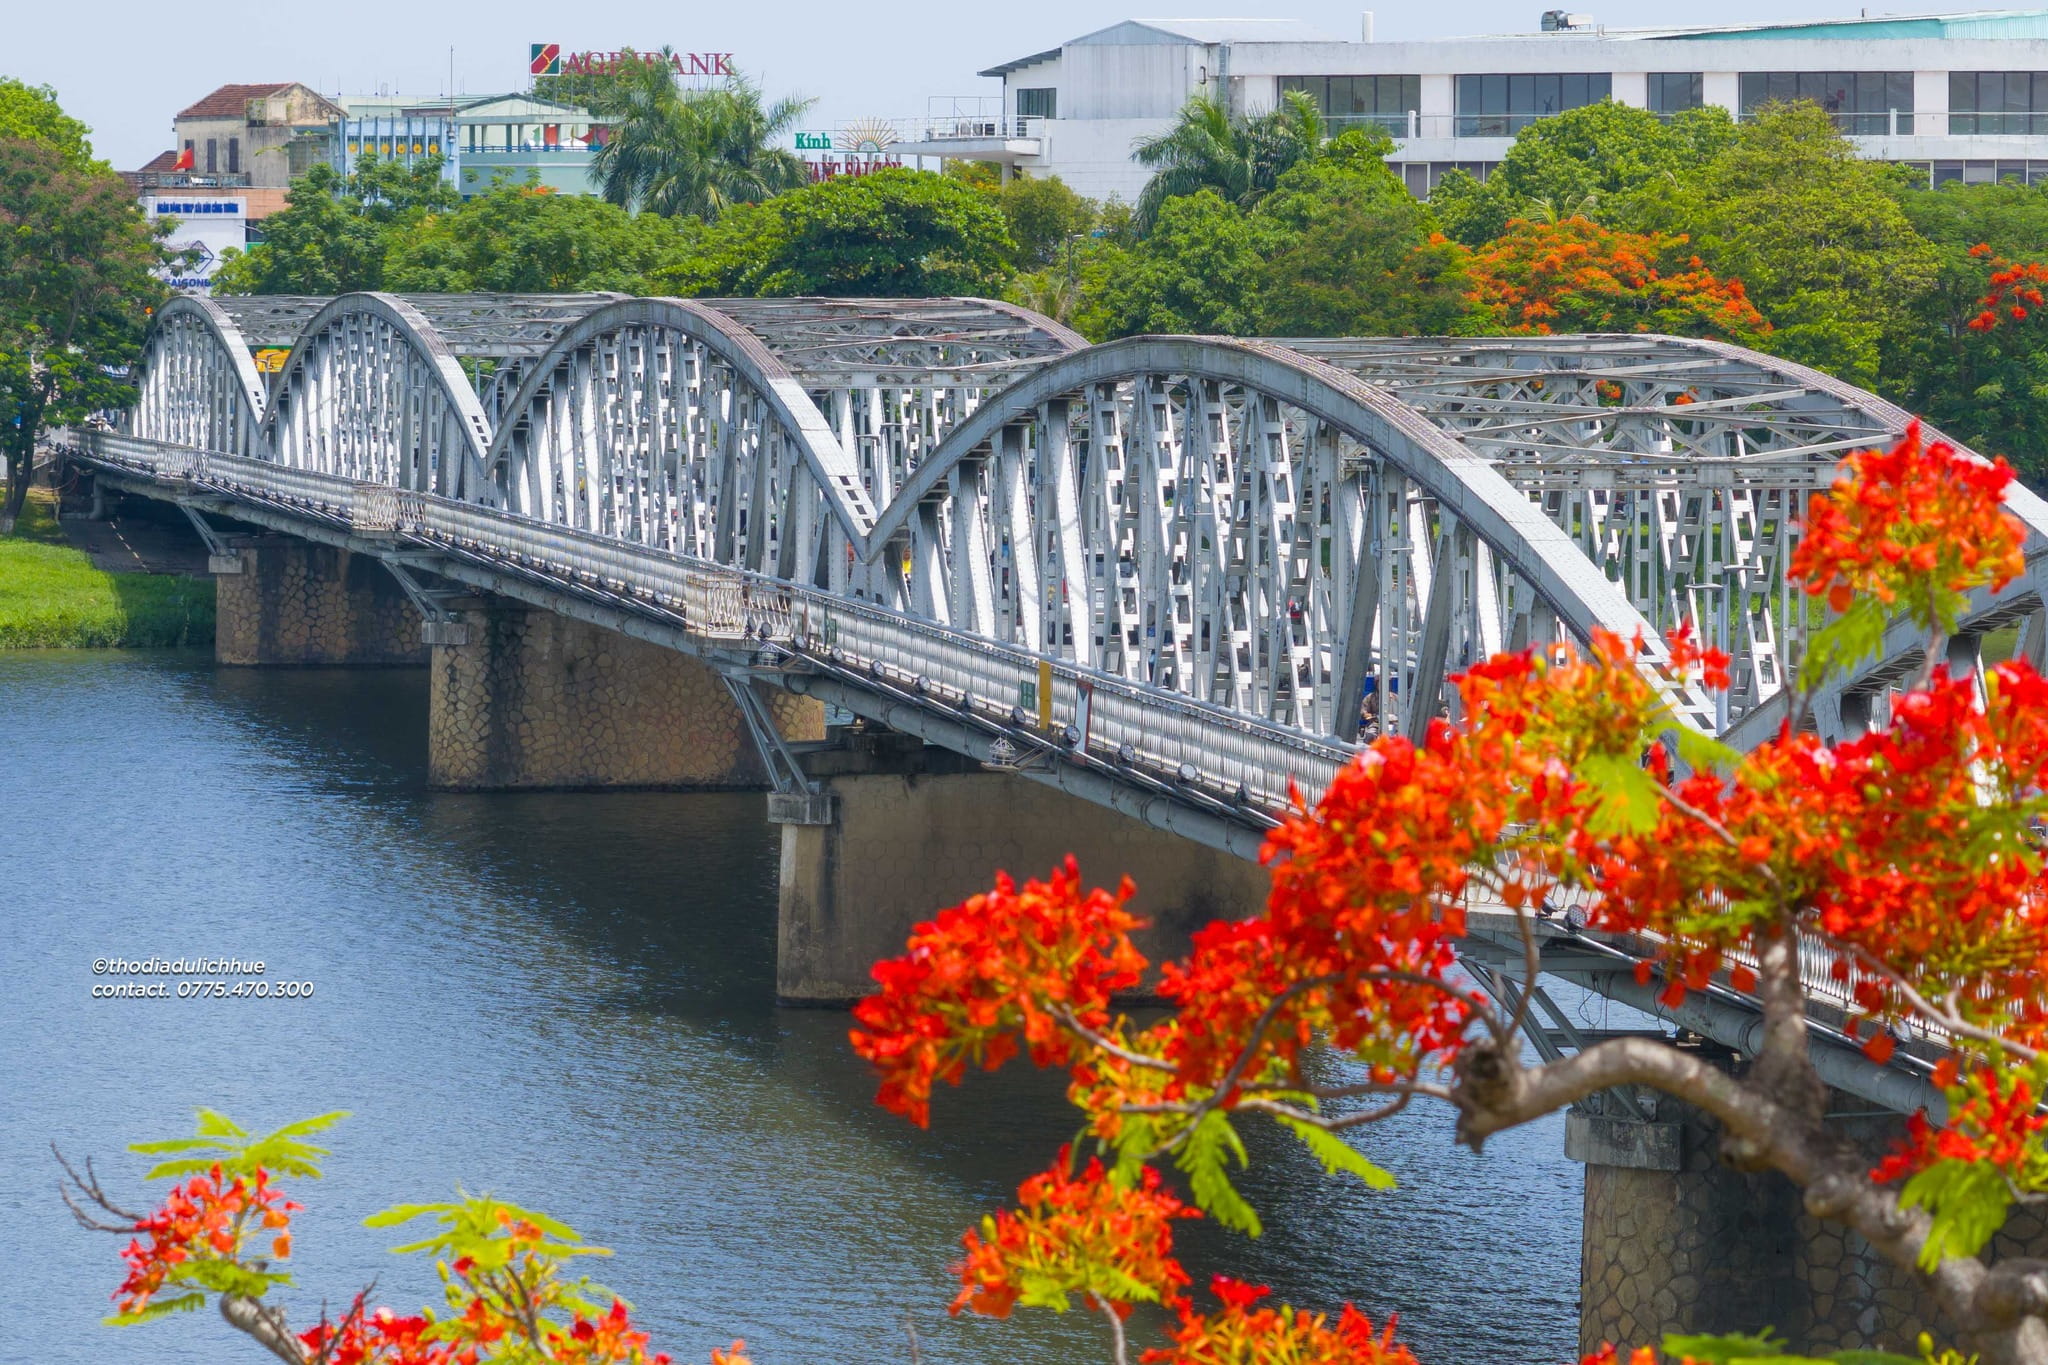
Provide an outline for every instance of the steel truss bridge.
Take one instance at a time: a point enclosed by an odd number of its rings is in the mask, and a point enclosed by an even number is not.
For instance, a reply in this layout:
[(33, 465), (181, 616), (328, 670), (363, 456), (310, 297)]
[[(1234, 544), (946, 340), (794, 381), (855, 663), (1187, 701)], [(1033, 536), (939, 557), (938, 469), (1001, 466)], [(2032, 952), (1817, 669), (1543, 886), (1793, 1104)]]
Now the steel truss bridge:
[[(1647, 335), (1250, 341), (1211, 337), (1137, 337), (1098, 346), (1025, 309), (985, 300), (665, 300), (614, 295), (176, 299), (159, 313), (136, 370), (140, 396), (119, 430), (85, 436), (78, 456), (112, 485), (379, 556), (432, 615), (417, 575), (548, 607), (708, 658), (745, 703), (754, 682), (815, 697), (1201, 841), (1252, 857), (1290, 785), (1320, 792), (1368, 724), (1417, 736), (1447, 698), (1445, 678), (1500, 649), (1586, 640), (1596, 627), (1649, 642), (1642, 667), (1686, 724), (1746, 746), (1777, 730), (1810, 623), (1783, 573), (1809, 496), (1849, 450), (1890, 442), (1910, 416), (1875, 397), (1800, 366), (1725, 344)], [(1982, 593), (1951, 643), (1952, 659), (1970, 663), (1987, 631), (2017, 626), (2020, 650), (2048, 651), (2048, 504), (2016, 490), (2010, 508), (2031, 530), (2025, 575), (1999, 594)], [(1620, 1001), (1655, 1008), (1627, 969), (1642, 949), (1546, 922), (1544, 968)], [(1902, 624), (1884, 655), (1819, 699), (1817, 722), (1830, 735), (1885, 719), (1888, 691), (1920, 657)], [(1902, 1109), (1930, 1096), (1923, 1059), (1907, 1046), (1890, 1069), (1824, 1041), (1815, 1052), (1832, 1084)], [(1660, 635), (1682, 619), (1734, 656), (1734, 689), (1710, 698), (1671, 675)], [(1722, 990), (1659, 1013), (1742, 1050), (1758, 1019), (1749, 1001)], [(761, 736), (784, 794), (807, 790), (796, 762), (767, 726)], [(1814, 972), (1816, 1022), (1825, 1037), (1843, 1017), (1824, 972)], [(1584, 1044), (1561, 1011), (1532, 1034), (1540, 1050)], [(1521, 959), (1518, 930), (1498, 925), (1496, 965)], [(1483, 934), (1470, 957), (1499, 989), (1513, 989), (1492, 967)], [(254, 367), (254, 347), (289, 347), (275, 373)]]

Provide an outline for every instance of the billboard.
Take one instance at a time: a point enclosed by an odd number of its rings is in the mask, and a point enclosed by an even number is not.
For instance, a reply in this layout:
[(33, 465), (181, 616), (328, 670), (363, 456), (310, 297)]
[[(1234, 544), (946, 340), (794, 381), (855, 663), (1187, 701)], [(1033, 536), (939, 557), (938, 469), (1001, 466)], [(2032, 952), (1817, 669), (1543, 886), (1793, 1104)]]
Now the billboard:
[(691, 51), (651, 52), (602, 51), (564, 52), (560, 43), (530, 43), (530, 74), (534, 77), (568, 75), (606, 75), (617, 69), (622, 62), (639, 61), (651, 66), (667, 61), (676, 76), (724, 78), (737, 74), (732, 52)]

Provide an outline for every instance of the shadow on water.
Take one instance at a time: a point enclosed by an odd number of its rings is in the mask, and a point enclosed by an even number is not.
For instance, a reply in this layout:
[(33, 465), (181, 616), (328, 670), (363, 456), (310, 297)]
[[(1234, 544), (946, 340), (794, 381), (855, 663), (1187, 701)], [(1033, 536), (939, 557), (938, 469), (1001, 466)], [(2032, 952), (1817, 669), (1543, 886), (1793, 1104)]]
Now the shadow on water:
[[(1097, 1330), (1080, 1316), (1023, 1315), (1001, 1325), (945, 1316), (958, 1235), (1073, 1134), (1057, 1078), (1014, 1069), (941, 1095), (928, 1132), (875, 1109), (871, 1078), (845, 1048), (846, 1015), (772, 1006), (777, 841), (758, 794), (441, 794), (425, 788), (425, 679), (420, 671), (235, 671), (183, 656), (0, 657), (0, 689), (39, 721), (34, 739), (0, 756), (0, 810), (34, 810), (36, 837), (0, 843), (0, 886), (27, 888), (28, 935), (0, 935), (0, 965), (22, 968), (0, 1053), (17, 1102), (0, 1106), (0, 1263), (26, 1268), (14, 1301), (56, 1306), (25, 1333), (45, 1363), (227, 1361), (239, 1348), (217, 1324), (184, 1321), (113, 1335), (93, 1325), (116, 1270), (110, 1249), (74, 1232), (49, 1197), (44, 1142), (108, 1154), (122, 1141), (179, 1132), (197, 1102), (268, 1123), (339, 1105), (356, 1110), (303, 1220), (301, 1282), (333, 1296), (381, 1275), (380, 1295), (401, 1306), (433, 1298), (431, 1273), (392, 1260), (356, 1219), (391, 1199), (436, 1197), (459, 1182), (544, 1206), (619, 1252), (602, 1277), (638, 1303), (659, 1344), (684, 1361), (744, 1334), (764, 1365), (907, 1359), (904, 1316), (915, 1320), (928, 1362), (1101, 1360)], [(1391, 1196), (1327, 1181), (1296, 1147), (1257, 1137), (1246, 1190), (1268, 1219), (1257, 1243), (1192, 1224), (1182, 1239), (1197, 1278), (1226, 1267), (1315, 1308), (1356, 1297), (1378, 1320), (1395, 1307), (1423, 1360), (1565, 1360), (1574, 1338), (1579, 1179), (1544, 1128), (1497, 1138), (1483, 1161), (1449, 1149), (1447, 1116), (1415, 1114), (1365, 1134), (1360, 1143), (1404, 1182)], [(114, 949), (135, 954), (214, 950), (265, 956), (275, 977), (316, 980), (319, 994), (288, 1009), (194, 1003), (156, 1014), (86, 998), (90, 959)], [(129, 1188), (139, 1168), (114, 1162)]]

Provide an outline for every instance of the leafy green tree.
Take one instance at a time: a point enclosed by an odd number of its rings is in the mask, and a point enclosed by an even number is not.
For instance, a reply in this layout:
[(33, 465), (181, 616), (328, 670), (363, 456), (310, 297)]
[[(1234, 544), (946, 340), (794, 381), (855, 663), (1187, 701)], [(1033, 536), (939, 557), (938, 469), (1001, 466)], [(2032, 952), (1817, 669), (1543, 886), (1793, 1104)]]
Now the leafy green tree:
[(1923, 414), (1951, 435), (1983, 453), (2006, 455), (2037, 488), (2048, 483), (2048, 334), (2029, 300), (2014, 297), (1987, 309), (1986, 300), (1999, 292), (1993, 277), (2013, 268), (2007, 261), (2039, 261), (2048, 256), (2048, 189), (2010, 184), (1950, 186), (1902, 195), (1902, 204), (1918, 231), (1931, 242), (1938, 261), (1934, 279), (1912, 304), (1912, 322), (1886, 351), (1882, 388), (1887, 395)]
[(1265, 225), (1268, 245), (1258, 272), (1258, 328), (1264, 335), (1299, 336), (1445, 334), (1467, 329), (1471, 313), (1462, 272), (1464, 252), (1438, 235), (1431, 207), (1417, 201), (1384, 161), (1392, 142), (1382, 133), (1352, 130), (1332, 140), (1321, 159), (1291, 168), (1256, 212)]
[(392, 229), (383, 266), (383, 287), (400, 292), (574, 292), (608, 290), (644, 293), (649, 272), (686, 259), (703, 228), (695, 221), (634, 214), (600, 199), (556, 194), (535, 186), (506, 186), (467, 201), (455, 212), (423, 216)]
[(737, 74), (715, 90), (684, 90), (666, 62), (634, 63), (591, 91), (592, 113), (609, 121), (609, 134), (594, 156), (593, 169), (607, 200), (669, 216), (685, 214), (711, 220), (738, 204), (754, 203), (805, 184), (810, 174), (804, 162), (782, 144), (813, 103), (789, 97), (764, 107), (760, 89)]
[(1210, 190), (1228, 203), (1248, 208), (1275, 188), (1282, 174), (1297, 164), (1320, 156), (1327, 131), (1320, 109), (1306, 92), (1288, 91), (1273, 111), (1251, 117), (1233, 117), (1223, 102), (1198, 95), (1186, 102), (1171, 129), (1139, 141), (1132, 155), (1153, 172), (1136, 205), (1136, 221), (1140, 231), (1151, 231), (1168, 200)]
[(144, 220), (126, 183), (106, 169), (80, 165), (69, 152), (41, 141), (0, 137), (0, 440), (7, 466), (7, 493), (0, 507), (0, 533), (11, 533), (25, 501), (36, 442), (46, 425), (77, 422), (96, 411), (132, 402), (125, 368), (137, 357), (151, 310), (164, 297), (165, 287), (153, 272), (168, 260), (158, 232)]
[(1015, 276), (1006, 293), (1007, 299), (1068, 325), (1092, 341), (1102, 341), (1116, 334), (1107, 303), (1111, 283), (1131, 267), (1131, 247), (1104, 233), (1074, 240), (1065, 247), (1057, 260), (1040, 269)]
[(1694, 248), (1721, 279), (1738, 279), (1774, 329), (1759, 345), (1867, 388), (1876, 386), (1883, 344), (1911, 325), (1911, 305), (1935, 278), (1936, 254), (1901, 208), (1899, 176), (1893, 168), (1861, 159), (1819, 106), (1804, 103), (1769, 108), (1737, 129), (1733, 140), (1692, 175), (1663, 187), (1659, 197), (1645, 197), (1644, 214), (1651, 228), (1690, 234)]
[(910, 297), (999, 293), (1008, 275), (1007, 261), (1013, 249), (1001, 211), (982, 193), (935, 173), (889, 168), (858, 176), (822, 181), (728, 213), (707, 234), (700, 258), (658, 273), (653, 283), (683, 293), (731, 293), (768, 296), (822, 295)]
[(17, 139), (39, 142), (58, 150), (75, 169), (82, 171), (94, 166), (87, 125), (63, 113), (52, 87), (29, 85), (13, 77), (0, 76), (0, 139)]
[(1247, 334), (1256, 332), (1259, 313), (1258, 286), (1264, 257), (1259, 226), (1251, 217), (1212, 188), (1164, 199), (1152, 229), (1105, 286), (1103, 304), (1109, 333), (1117, 336), (1151, 333)]
[(1626, 228), (1635, 225), (1634, 197), (1647, 186), (1675, 181), (1727, 147), (1735, 138), (1735, 125), (1726, 111), (1714, 106), (1686, 111), (1666, 122), (1646, 111), (1606, 100), (1534, 122), (1522, 131), (1499, 165), (1483, 183), (1462, 170), (1447, 174), (1432, 194), (1431, 203), (1449, 236), (1475, 248), (1500, 235), (1512, 218), (1555, 221), (1586, 214), (1609, 226)]
[(285, 209), (264, 220), (264, 240), (243, 253), (227, 253), (212, 282), (216, 294), (332, 294), (384, 288), (384, 261), (392, 232), (455, 207), (458, 195), (443, 177), (440, 158), (425, 157), (409, 166), (365, 156), (347, 177), (321, 163), (293, 182)]
[(1029, 270), (1049, 266), (1077, 239), (1092, 231), (1099, 218), (1097, 207), (1055, 176), (1043, 179), (1018, 178), (996, 189), (995, 195), (1015, 247), (1012, 259), (1017, 268)]

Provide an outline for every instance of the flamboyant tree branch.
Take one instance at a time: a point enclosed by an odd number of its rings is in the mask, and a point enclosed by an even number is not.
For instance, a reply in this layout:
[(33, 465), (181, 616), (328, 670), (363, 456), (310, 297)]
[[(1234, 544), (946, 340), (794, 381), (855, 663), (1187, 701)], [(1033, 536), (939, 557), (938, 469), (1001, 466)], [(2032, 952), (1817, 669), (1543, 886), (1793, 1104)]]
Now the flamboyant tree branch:
[(219, 1311), (228, 1324), (247, 1335), (287, 1365), (307, 1365), (309, 1359), (303, 1346), (290, 1330), (282, 1309), (245, 1295), (223, 1294), (219, 1301)]

